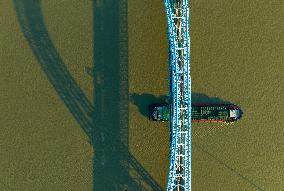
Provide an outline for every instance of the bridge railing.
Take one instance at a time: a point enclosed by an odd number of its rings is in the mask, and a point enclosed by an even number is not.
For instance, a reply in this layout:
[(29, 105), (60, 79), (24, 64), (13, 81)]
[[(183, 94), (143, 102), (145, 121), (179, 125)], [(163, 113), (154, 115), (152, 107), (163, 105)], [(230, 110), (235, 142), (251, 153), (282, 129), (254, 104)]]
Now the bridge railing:
[(189, 13), (188, 0), (164, 0), (168, 26), (169, 52), (169, 73), (170, 88), (169, 93), (171, 100), (171, 133), (170, 156), (170, 163), (167, 188), (168, 191), (177, 190), (181, 191), (184, 190), (191, 190), (191, 115), (191, 89), (190, 66), (190, 47), (189, 24)]

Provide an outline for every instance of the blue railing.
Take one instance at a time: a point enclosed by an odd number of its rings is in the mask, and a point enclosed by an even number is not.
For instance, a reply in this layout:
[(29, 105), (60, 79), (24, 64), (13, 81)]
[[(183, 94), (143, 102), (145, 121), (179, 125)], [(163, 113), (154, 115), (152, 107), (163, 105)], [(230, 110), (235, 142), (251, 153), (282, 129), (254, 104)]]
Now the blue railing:
[(171, 130), (170, 153), (170, 163), (168, 176), (167, 191), (191, 191), (191, 114), (191, 89), (190, 66), (190, 46), (189, 23), (189, 0), (164, 0), (165, 7), (168, 27), (169, 53), (169, 94), (171, 102), (171, 124), (170, 122)]

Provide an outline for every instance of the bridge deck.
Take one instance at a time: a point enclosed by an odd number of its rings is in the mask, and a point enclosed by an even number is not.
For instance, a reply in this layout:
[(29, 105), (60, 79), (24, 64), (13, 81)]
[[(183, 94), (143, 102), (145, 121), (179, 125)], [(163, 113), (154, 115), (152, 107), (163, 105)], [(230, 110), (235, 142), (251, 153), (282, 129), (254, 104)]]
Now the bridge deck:
[(190, 67), (190, 48), (189, 25), (189, 15), (188, 0), (164, 0), (167, 18), (168, 28), (169, 50), (169, 95), (171, 99), (172, 112), (171, 113), (171, 134), (170, 157), (170, 163), (167, 188), (168, 191), (187, 191), (191, 190), (191, 115), (191, 90)]

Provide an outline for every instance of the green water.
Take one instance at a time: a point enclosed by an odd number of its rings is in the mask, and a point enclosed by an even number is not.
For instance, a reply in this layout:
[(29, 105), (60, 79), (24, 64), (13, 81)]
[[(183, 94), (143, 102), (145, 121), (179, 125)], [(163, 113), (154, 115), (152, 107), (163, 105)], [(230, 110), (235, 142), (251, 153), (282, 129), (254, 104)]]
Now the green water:
[[(166, 124), (150, 122), (146, 116), (148, 104), (164, 101), (167, 90), (167, 29), (163, 4), (159, 1), (128, 1), (128, 18), (124, 14), (126, 1), (95, 1), (97, 6), (91, 1), (60, 1), (17, 0), (0, 2), (0, 40), (1, 44), (0, 61), (0, 149), (0, 190), (99, 190), (103, 189), (122, 190), (136, 190), (140, 187), (149, 190), (165, 188), (169, 161), (169, 132)], [(198, 191), (283, 190), (284, 184), (283, 71), (283, 18), (284, 6), (281, 0), (269, 1), (203, 1), (191, 1), (191, 68), (193, 99), (198, 102), (230, 102), (240, 106), (244, 113), (243, 118), (231, 126), (220, 124), (192, 124), (192, 189)], [(85, 71), (95, 69), (94, 75)], [(93, 26), (104, 26), (101, 30)], [(92, 18), (96, 15), (101, 19)], [(103, 181), (106, 186), (100, 185)]]

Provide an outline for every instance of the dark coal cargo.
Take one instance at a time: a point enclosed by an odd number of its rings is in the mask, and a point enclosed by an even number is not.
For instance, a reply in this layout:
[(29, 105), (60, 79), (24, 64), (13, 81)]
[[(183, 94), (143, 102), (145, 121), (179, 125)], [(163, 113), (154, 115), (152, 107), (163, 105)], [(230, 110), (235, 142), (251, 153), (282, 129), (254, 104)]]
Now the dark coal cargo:
[[(241, 119), (243, 113), (239, 107), (233, 104), (192, 104), (191, 109), (191, 118), (192, 122), (216, 122), (233, 123), (238, 120)], [(172, 112), (171, 107), (168, 103), (165, 103), (161, 104), (151, 104), (149, 107), (149, 119), (155, 121), (161, 121), (163, 122), (170, 121), (170, 117)], [(183, 109), (183, 112), (188, 112), (187, 110)]]

